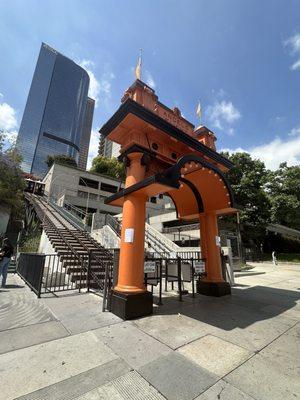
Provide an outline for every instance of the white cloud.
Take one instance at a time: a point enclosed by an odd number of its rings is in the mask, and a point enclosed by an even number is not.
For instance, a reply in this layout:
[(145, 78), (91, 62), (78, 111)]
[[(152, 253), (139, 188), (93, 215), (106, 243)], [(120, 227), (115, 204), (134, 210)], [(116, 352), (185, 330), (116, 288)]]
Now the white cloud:
[(221, 101), (216, 101), (214, 104), (207, 107), (206, 114), (210, 122), (215, 128), (222, 129), (227, 129), (229, 134), (233, 135), (233, 130), (231, 126), (229, 126), (241, 118), (241, 114), (238, 109), (234, 106), (232, 102), (223, 100)]
[(6, 103), (0, 103), (0, 129), (4, 130), (5, 131), (9, 131), (16, 128), (17, 126), (16, 112), (13, 107)]
[(151, 74), (148, 70), (145, 70), (145, 80), (146, 84), (150, 86), (150, 87), (154, 89), (156, 86), (156, 84), (154, 80), (152, 75)]
[(96, 129), (92, 129), (90, 141), (88, 158), (87, 167), (88, 171), (91, 167), (93, 158), (97, 156), (98, 155), (98, 151), (100, 135), (98, 131)]
[(296, 34), (287, 39), (284, 43), (285, 46), (289, 49), (291, 54), (295, 54), (299, 52), (300, 52), (300, 33), (296, 33)]
[(267, 168), (273, 170), (277, 169), (282, 162), (287, 162), (288, 166), (296, 165), (300, 165), (300, 134), (298, 137), (294, 137), (289, 140), (283, 140), (277, 136), (275, 139), (268, 143), (251, 148), (246, 150), (241, 148), (231, 149), (223, 149), (223, 151), (229, 151), (230, 153), (241, 152), (248, 152), (255, 159), (259, 159), (264, 162)]
[(89, 96), (95, 100), (95, 106), (97, 107), (100, 101), (105, 101), (111, 97), (111, 81), (115, 78), (114, 74), (110, 71), (104, 72), (98, 80), (94, 72), (95, 66), (94, 62), (90, 60), (82, 60), (79, 64), (86, 70), (90, 77)]
[(5, 138), (8, 146), (9, 145), (13, 145), (15, 144), (17, 139), (18, 133), (17, 131), (10, 131), (6, 133), (6, 137)]
[(290, 136), (296, 136), (300, 135), (300, 126), (296, 127), (295, 127), (287, 134)]
[(290, 69), (294, 71), (295, 70), (299, 69), (300, 67), (300, 59), (294, 63), (290, 66)]
[[(291, 56), (297, 56), (297, 58), (300, 54), (300, 33), (296, 33), (296, 34), (292, 36), (285, 41), (284, 40), (284, 45), (288, 50)], [(294, 71), (300, 68), (300, 59), (297, 59), (290, 67), (290, 69)]]

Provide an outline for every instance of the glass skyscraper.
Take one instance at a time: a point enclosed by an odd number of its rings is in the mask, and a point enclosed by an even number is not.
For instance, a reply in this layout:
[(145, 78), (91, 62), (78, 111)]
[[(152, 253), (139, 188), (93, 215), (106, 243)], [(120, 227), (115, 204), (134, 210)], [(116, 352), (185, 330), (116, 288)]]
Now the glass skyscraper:
[(17, 146), (23, 158), (22, 170), (43, 178), (48, 169), (46, 162), (48, 155), (67, 155), (73, 157), (78, 163), (79, 159), (80, 146), (84, 128), (87, 123), (86, 118), (93, 115), (88, 108), (88, 115), (86, 115), (89, 83), (89, 76), (85, 70), (69, 59), (47, 45), (43, 43), (40, 52), (34, 74), (18, 135)]

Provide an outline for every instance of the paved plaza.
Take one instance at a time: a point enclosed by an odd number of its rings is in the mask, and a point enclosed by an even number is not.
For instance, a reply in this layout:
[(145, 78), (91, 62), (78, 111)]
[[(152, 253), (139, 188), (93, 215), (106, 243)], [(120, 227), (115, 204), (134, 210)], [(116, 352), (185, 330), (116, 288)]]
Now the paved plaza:
[(109, 312), (102, 313), (101, 297), (88, 293), (63, 293), (38, 299), (17, 275), (10, 275), (8, 282), (8, 287), (0, 291), (0, 378), (1, 384), (0, 399), (39, 400), (105, 400), (137, 399), (145, 400), (164, 399), (193, 400), (294, 400), (300, 398), (300, 266), (284, 264), (274, 267), (270, 264), (252, 264), (256, 267), (250, 271), (238, 273), (232, 295), (220, 298), (215, 298), (198, 295), (193, 299), (189, 294), (179, 303), (176, 292), (168, 292), (163, 299), (163, 306), (155, 308), (154, 315), (136, 320), (124, 322)]

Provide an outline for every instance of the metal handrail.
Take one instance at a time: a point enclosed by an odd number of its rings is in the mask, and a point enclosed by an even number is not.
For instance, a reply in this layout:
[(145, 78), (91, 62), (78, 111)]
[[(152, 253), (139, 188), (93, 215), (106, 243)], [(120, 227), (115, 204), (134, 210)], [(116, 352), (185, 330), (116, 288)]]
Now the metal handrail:
[[(93, 276), (94, 280), (100, 285), (101, 284), (96, 274), (94, 274), (92, 270), (89, 270), (87, 266), (83, 265), (86, 263), (88, 264), (88, 260), (85, 260), (84, 255), (80, 255), (64, 238), (61, 233), (58, 229), (52, 222), (49, 218), (49, 217), (45, 215), (47, 219), (55, 229), (55, 230), (63, 240), (66, 245), (80, 258), (82, 259), (82, 267)], [(78, 241), (87, 252), (88, 256), (90, 251), (90, 250), (82, 240), (73, 232), (66, 225), (63, 221), (59, 220), (59, 222), (68, 232), (70, 234)], [(38, 198), (36, 198), (50, 213), (53, 217), (57, 219), (57, 218), (54, 214), (54, 213), (50, 208), (49, 204), (45, 203), (39, 196)], [(97, 245), (98, 249), (105, 253), (106, 255), (111, 256), (110, 253), (96, 242), (92, 240), (93, 244), (97, 243)], [(106, 264), (105, 266), (100, 258), (96, 256), (94, 256), (97, 260), (103, 269), (105, 270)], [(86, 236), (86, 232), (84, 232), (85, 234)]]
[(120, 238), (121, 235), (121, 225), (119, 221), (115, 218), (110, 215), (111, 214), (106, 214), (105, 217), (105, 224), (109, 225), (113, 230)]

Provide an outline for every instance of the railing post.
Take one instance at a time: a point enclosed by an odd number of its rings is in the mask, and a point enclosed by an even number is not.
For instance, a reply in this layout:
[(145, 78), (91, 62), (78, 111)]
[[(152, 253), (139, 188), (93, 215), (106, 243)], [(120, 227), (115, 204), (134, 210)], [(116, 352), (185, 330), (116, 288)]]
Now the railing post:
[(89, 250), (88, 257), (87, 275), (87, 290), (89, 293), (90, 289), (90, 278), (91, 266), (92, 250)]
[(159, 286), (159, 300), (158, 305), (162, 305), (162, 258), (160, 258), (159, 263), (159, 271), (160, 275)]
[(191, 260), (192, 276), (192, 296), (194, 299), (195, 295), (195, 285), (194, 281), (195, 273), (194, 264), (194, 260), (192, 256)]
[(181, 285), (182, 287), (181, 272), (181, 258), (179, 257), (177, 257), (177, 262), (178, 278), (178, 284), (179, 296), (179, 300), (182, 301), (182, 289)]

